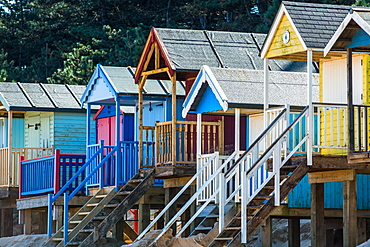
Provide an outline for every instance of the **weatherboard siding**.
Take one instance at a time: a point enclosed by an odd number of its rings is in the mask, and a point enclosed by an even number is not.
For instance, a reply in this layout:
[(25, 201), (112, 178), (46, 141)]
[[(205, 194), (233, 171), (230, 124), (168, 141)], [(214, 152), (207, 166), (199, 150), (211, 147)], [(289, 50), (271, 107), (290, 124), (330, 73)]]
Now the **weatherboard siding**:
[[(289, 20), (285, 14), (283, 14), (282, 18), (279, 24), (276, 32), (273, 38), (270, 46), (267, 53), (266, 58), (271, 58), (283, 55), (291, 54), (299, 52), (306, 51), (305, 50), (295, 31), (294, 30), (292, 25)], [(283, 43), (283, 38), (282, 38), (285, 31), (289, 31), (290, 35), (289, 43), (288, 41), (285, 45), (284, 41)]]
[[(311, 192), (311, 186), (308, 182), (308, 175), (306, 175), (292, 191), (288, 196), (288, 206), (294, 208), (310, 208)], [(324, 207), (326, 208), (339, 209), (343, 208), (343, 182), (332, 182), (324, 184)], [(370, 196), (368, 192), (368, 188), (370, 187), (370, 175), (360, 175), (360, 174), (356, 176), (357, 180), (357, 209), (370, 209)]]
[[(54, 145), (55, 149), (60, 149), (61, 153), (68, 154), (86, 154), (86, 114), (82, 113), (54, 113)], [(94, 121), (91, 121), (91, 129), (94, 133), (91, 133), (93, 139), (95, 139), (95, 132)]]

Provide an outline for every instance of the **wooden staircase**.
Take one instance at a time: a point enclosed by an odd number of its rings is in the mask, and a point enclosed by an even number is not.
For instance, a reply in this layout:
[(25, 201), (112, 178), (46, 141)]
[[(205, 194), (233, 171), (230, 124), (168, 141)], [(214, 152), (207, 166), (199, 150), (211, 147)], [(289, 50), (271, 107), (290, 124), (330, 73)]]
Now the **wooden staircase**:
[(99, 190), (76, 214), (72, 216), (68, 222), (68, 237), (69, 241), (65, 245), (63, 236), (65, 227), (63, 227), (56, 232), (44, 245), (45, 246), (93, 246), (96, 241), (105, 237), (107, 232), (123, 217), (128, 210), (132, 208), (137, 201), (147, 192), (154, 183), (154, 170), (141, 170), (117, 192), (116, 192), (114, 187), (106, 187)]
[[(275, 207), (274, 202), (274, 196), (272, 192), (274, 186), (267, 184), (251, 202), (247, 206), (247, 234), (248, 238), (253, 234), (270, 215)], [(225, 218), (225, 226), (222, 231), (218, 234), (219, 230), (217, 225), (208, 233), (203, 243), (206, 246), (242, 246), (240, 233), (241, 229), (241, 210), (234, 210), (235, 214), (232, 217), (233, 211), (228, 212)], [(306, 164), (306, 159), (296, 159), (292, 162), (289, 162), (285, 165), (281, 167), (281, 182), (280, 201), (284, 200), (293, 189), (306, 174), (309, 168)]]

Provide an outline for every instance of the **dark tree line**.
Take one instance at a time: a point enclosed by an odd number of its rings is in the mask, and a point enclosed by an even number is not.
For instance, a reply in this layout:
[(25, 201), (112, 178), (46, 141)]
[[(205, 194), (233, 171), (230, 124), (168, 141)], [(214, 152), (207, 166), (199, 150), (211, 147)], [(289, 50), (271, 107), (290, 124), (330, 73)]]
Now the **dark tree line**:
[[(267, 32), (280, 4), (281, 0), (196, 0), (190, 1), (176, 0), (44, 0), (0, 0), (0, 81), (12, 81), (54, 83), (86, 84), (94, 69), (96, 64), (119, 66), (136, 66), (147, 35), (151, 26), (160, 27), (235, 31), (250, 32)], [(350, 1), (311, 0), (309, 2), (366, 5), (368, 0)]]

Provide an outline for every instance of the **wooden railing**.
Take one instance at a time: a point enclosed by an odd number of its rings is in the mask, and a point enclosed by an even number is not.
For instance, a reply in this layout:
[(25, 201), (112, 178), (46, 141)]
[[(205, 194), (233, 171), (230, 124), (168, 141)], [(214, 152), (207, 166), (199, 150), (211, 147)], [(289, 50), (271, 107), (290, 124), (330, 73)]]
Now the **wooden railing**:
[[(53, 148), (36, 148), (16, 147), (12, 147), (11, 157), (9, 157), (9, 148), (0, 148), (0, 186), (7, 186), (11, 187), (18, 186), (19, 182), (18, 168), (21, 155), (26, 159), (31, 159), (49, 155), (53, 154)], [(11, 158), (11, 160), (8, 159)]]
[[(156, 123), (155, 131), (156, 131), (156, 159), (157, 166), (160, 165), (176, 164), (181, 165), (185, 164), (196, 165), (196, 140), (197, 136), (196, 129), (196, 121), (176, 121), (176, 150), (172, 150), (172, 120), (167, 122)], [(202, 145), (201, 149), (203, 154), (212, 153), (217, 151), (221, 154), (223, 154), (223, 129), (222, 120), (217, 122), (202, 122), (201, 134), (202, 138)], [(173, 152), (176, 152), (176, 159), (174, 162), (172, 159)]]

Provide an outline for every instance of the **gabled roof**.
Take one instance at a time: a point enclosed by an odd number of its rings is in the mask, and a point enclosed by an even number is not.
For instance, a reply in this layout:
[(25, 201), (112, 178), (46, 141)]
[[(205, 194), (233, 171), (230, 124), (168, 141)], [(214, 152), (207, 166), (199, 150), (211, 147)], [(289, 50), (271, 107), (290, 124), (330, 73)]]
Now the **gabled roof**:
[(86, 86), (59, 84), (26, 83), (0, 82), (0, 101), (7, 111), (11, 110), (26, 111), (81, 111), (81, 104), (79, 100)]
[[(123, 103), (122, 104), (133, 105), (137, 102), (138, 87), (134, 82), (133, 76), (135, 72), (135, 68), (129, 67), (118, 67), (97, 65), (97, 66), (81, 98), (82, 104), (88, 103), (103, 104), (113, 104), (118, 96)], [(148, 80), (144, 88), (144, 98), (158, 97), (160, 98), (167, 97), (171, 97), (172, 89), (170, 81), (158, 80)], [(177, 86), (176, 88), (178, 96), (185, 96), (185, 85), (181, 82), (177, 82)]]
[(323, 50), (326, 45), (341, 23), (346, 16), (353, 7), (351, 6), (335, 5), (311, 3), (293, 2), (283, 1), (276, 16), (262, 49), (261, 56), (265, 57), (267, 51), (271, 44), (272, 39), (276, 32), (280, 21), (284, 14), (287, 16), (298, 36), (302, 44), (305, 49), (314, 49)]
[(329, 51), (333, 50), (338, 51), (342, 51), (348, 48), (353, 48), (354, 51), (369, 51), (370, 49), (370, 9), (366, 11), (349, 13), (343, 21), (340, 26), (330, 40), (326, 46), (324, 51), (324, 55), (328, 54)]
[[(264, 86), (264, 72), (260, 70), (243, 70), (233, 69), (211, 68), (207, 66), (203, 66), (190, 91), (184, 102), (182, 115), (185, 117), (187, 113), (198, 113), (216, 111), (220, 110), (225, 111), (232, 108), (255, 109), (262, 109), (264, 102), (263, 96)], [(288, 104), (292, 106), (303, 106), (307, 104), (306, 94), (307, 86), (307, 73), (287, 72), (276, 72), (270, 72), (269, 81), (269, 104), (273, 106), (284, 105)], [(314, 74), (313, 87), (313, 101), (319, 101), (319, 78), (318, 74)], [(209, 101), (208, 106), (204, 107), (203, 103)], [(202, 104), (202, 112), (197, 108)]]
[[(137, 82), (145, 62), (148, 62), (150, 67), (154, 61), (146, 61), (151, 42), (158, 42), (162, 56), (168, 65), (170, 70), (175, 70), (178, 72), (198, 72), (202, 65), (206, 64), (212, 67), (263, 70), (263, 62), (259, 55), (264, 40), (266, 36), (265, 34), (231, 32), (196, 30), (155, 28), (152, 28), (138, 66), (138, 70), (135, 75), (136, 82)], [(270, 66), (272, 71), (305, 71), (306, 67), (306, 63), (291, 61), (271, 61)], [(182, 80), (181, 74), (178, 73), (178, 79)]]

